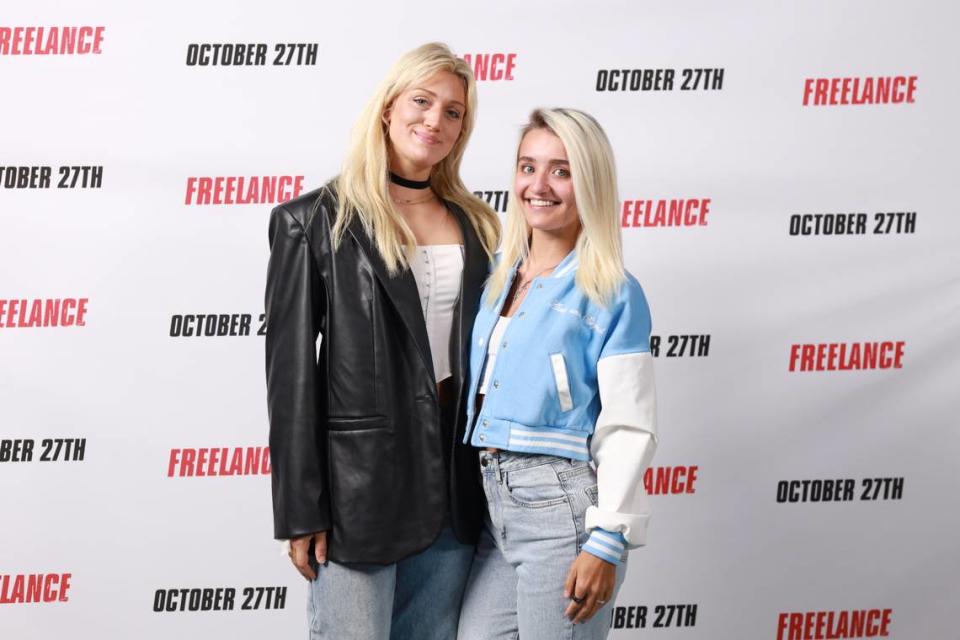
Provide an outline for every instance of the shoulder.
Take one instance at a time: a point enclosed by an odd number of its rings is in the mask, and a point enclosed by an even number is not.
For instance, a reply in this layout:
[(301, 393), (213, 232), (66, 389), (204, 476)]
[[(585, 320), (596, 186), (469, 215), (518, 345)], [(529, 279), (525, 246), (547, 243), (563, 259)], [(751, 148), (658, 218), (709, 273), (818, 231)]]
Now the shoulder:
[(626, 277), (602, 316), (606, 325), (604, 355), (611, 355), (622, 353), (642, 352), (649, 350), (649, 338), (652, 327), (650, 311), (646, 296), (640, 284), (632, 274), (626, 273)]
[(277, 224), (283, 221), (297, 225), (304, 229), (308, 229), (318, 221), (324, 218), (331, 218), (336, 214), (337, 204), (337, 196), (333, 180), (319, 188), (305, 193), (274, 208), (272, 214), (271, 224)]
[(614, 302), (613, 307), (636, 312), (641, 312), (649, 314), (649, 307), (647, 299), (643, 289), (639, 282), (631, 273), (625, 271), (625, 280), (621, 284), (614, 298)]
[(568, 275), (569, 285), (569, 294), (583, 300), (591, 312), (599, 318), (609, 321), (614, 320), (625, 313), (650, 313), (645, 293), (638, 280), (630, 272), (625, 272), (624, 278), (603, 304), (592, 300), (582, 288), (577, 284), (573, 273)]

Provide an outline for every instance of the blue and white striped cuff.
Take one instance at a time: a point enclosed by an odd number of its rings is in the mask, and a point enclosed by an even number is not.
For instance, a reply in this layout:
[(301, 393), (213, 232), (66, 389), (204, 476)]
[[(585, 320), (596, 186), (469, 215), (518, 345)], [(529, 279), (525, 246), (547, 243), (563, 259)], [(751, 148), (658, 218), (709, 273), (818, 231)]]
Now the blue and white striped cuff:
[(532, 429), (523, 429), (511, 425), (509, 434), (508, 449), (512, 451), (519, 451), (531, 453), (537, 453), (581, 460), (589, 460), (590, 456), (588, 442), (589, 434), (562, 433), (550, 428)]
[(598, 528), (594, 528), (582, 549), (587, 552), (615, 565), (621, 564), (621, 558), (625, 550), (626, 541), (623, 535), (618, 532), (612, 532)]

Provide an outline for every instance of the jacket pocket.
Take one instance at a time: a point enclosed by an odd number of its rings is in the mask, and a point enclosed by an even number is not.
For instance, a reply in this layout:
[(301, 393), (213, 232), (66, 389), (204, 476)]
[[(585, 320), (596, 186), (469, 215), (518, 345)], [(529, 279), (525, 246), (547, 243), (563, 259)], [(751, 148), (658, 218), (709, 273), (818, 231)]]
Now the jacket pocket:
[(561, 412), (565, 412), (569, 411), (573, 408), (573, 404), (564, 356), (562, 353), (554, 353), (550, 355), (551, 365), (558, 397)]
[(397, 473), (394, 437), (392, 431), (373, 429), (328, 431), (328, 439), (331, 511), (334, 540), (340, 535), (352, 554), (364, 544), (371, 544), (376, 538), (388, 539), (379, 532), (390, 530), (399, 504), (407, 497), (399, 494), (397, 489), (402, 485)]
[(345, 417), (330, 417), (327, 421), (327, 426), (330, 431), (362, 431), (376, 429), (381, 429), (389, 427), (389, 421), (387, 416), (375, 416)]

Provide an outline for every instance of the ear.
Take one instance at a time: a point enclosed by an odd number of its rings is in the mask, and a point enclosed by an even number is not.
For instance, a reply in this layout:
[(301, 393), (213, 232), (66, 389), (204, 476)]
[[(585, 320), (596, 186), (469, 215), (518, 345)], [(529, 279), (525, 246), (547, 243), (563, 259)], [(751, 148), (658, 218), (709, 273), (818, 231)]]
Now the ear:
[(392, 104), (385, 108), (382, 114), (381, 119), (384, 125), (389, 129), (392, 109)]

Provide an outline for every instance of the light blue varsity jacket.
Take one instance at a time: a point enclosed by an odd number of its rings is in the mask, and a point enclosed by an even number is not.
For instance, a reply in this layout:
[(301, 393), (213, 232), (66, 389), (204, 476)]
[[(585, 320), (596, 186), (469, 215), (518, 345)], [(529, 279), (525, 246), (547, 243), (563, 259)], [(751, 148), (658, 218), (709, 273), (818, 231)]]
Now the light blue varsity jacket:
[(467, 424), (472, 426), (463, 439), (478, 447), (493, 447), (510, 451), (553, 455), (579, 460), (591, 460), (596, 467), (598, 480), (598, 505), (587, 508), (586, 527), (592, 532), (583, 550), (618, 565), (625, 550), (645, 544), (649, 510), (642, 479), (657, 446), (654, 378), (649, 343), (651, 323), (648, 305), (640, 285), (630, 274), (607, 308), (594, 304), (575, 284), (577, 257), (574, 250), (547, 276), (535, 278), (502, 337), (480, 414), (476, 415), (476, 396), (486, 360), (489, 341), (516, 273), (516, 265), (503, 292), (493, 306), (482, 303), (474, 324), (471, 348)]

